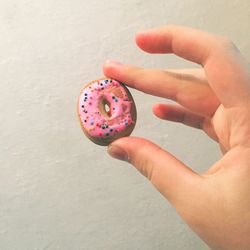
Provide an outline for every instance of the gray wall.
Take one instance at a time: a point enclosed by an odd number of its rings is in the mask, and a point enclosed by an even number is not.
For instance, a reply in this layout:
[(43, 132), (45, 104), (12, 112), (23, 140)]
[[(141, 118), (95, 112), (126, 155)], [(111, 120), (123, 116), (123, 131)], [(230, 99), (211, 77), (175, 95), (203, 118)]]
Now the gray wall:
[[(249, 32), (250, 14), (250, 0), (184, 0), (180, 1), (172, 0), (88, 0), (0, 0), (0, 180), (0, 250), (79, 250), (83, 249), (94, 250), (126, 250), (159, 250), (164, 249), (197, 250), (207, 249), (206, 245), (185, 225), (165, 199), (141, 176), (129, 165), (109, 158), (104, 147), (95, 146), (83, 136), (76, 115), (76, 99), (82, 86), (89, 81), (102, 76), (101, 64), (108, 58), (147, 67), (188, 67), (193, 65), (173, 56), (147, 55), (137, 49), (134, 43), (134, 35), (137, 30), (173, 23), (188, 25), (228, 36), (234, 41), (246, 56), (250, 58)], [(212, 142), (200, 131), (156, 119), (152, 114), (151, 109), (152, 104), (162, 100), (132, 90), (138, 109), (138, 123), (133, 134), (151, 139), (174, 154), (195, 170), (201, 172), (221, 156), (216, 144)]]

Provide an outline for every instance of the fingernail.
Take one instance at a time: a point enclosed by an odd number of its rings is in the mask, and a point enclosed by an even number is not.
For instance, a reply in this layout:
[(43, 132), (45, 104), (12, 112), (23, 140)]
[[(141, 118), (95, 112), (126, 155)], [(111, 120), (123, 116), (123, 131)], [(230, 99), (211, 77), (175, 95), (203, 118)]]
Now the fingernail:
[(118, 159), (124, 161), (129, 161), (128, 155), (126, 151), (121, 148), (121, 147), (114, 145), (111, 144), (108, 148), (108, 154), (112, 157), (116, 159)]
[(108, 60), (105, 62), (105, 66), (106, 66), (117, 67), (115, 68), (123, 66), (123, 64), (117, 61), (113, 60)]

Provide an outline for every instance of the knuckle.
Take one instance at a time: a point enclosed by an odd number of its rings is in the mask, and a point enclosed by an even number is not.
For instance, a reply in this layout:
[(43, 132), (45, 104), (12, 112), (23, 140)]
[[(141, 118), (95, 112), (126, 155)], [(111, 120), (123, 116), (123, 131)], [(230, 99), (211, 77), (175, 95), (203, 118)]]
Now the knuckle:
[(142, 174), (150, 181), (152, 180), (152, 178), (154, 170), (154, 164), (147, 158), (149, 157), (138, 157), (136, 158), (135, 158), (133, 162), (132, 162), (141, 173)]
[[(162, 177), (163, 172), (164, 174), (165, 156), (166, 158), (165, 152), (162, 148), (156, 145), (149, 141), (142, 139), (141, 138), (141, 142), (137, 144), (136, 148), (132, 148), (134, 149), (130, 152), (130, 157), (129, 162), (143, 175), (158, 189), (160, 189), (159, 186), (159, 182), (160, 184)], [(138, 137), (137, 141), (139, 142), (140, 140)]]
[[(133, 159), (132, 163), (140, 172), (143, 175), (155, 186), (157, 186), (158, 179), (159, 175), (159, 164), (152, 158), (155, 156), (149, 155), (149, 151), (147, 147), (144, 148), (143, 147), (134, 159)], [(155, 155), (163, 149), (159, 148), (158, 149), (154, 149), (156, 150), (154, 154)]]
[(134, 88), (137, 89), (141, 88), (140, 87), (140, 83), (142, 80), (145, 74), (144, 69), (138, 68), (134, 68), (131, 72), (131, 83), (132, 83)]
[(238, 52), (238, 49), (234, 42), (229, 38), (225, 36), (220, 36), (219, 39), (221, 46), (228, 50), (237, 50)]

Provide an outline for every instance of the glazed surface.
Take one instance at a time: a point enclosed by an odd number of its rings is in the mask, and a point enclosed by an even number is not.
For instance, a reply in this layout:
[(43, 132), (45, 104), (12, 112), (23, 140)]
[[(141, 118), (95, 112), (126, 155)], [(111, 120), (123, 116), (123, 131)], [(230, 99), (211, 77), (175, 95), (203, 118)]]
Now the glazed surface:
[(80, 120), (83, 128), (87, 134), (91, 137), (97, 138), (105, 140), (115, 136), (122, 132), (135, 123), (131, 114), (132, 105), (134, 105), (131, 99), (125, 86), (119, 82), (115, 80), (111, 79), (101, 79), (93, 82), (86, 86), (81, 93), (79, 100), (78, 106)]

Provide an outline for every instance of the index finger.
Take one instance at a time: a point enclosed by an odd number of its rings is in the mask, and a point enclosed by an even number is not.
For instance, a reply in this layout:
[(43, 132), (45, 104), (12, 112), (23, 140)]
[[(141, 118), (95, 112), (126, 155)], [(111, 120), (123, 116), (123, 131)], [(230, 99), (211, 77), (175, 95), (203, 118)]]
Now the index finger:
[(199, 64), (203, 66), (206, 74), (207, 79), (211, 87), (222, 103), (226, 106), (233, 106), (244, 101), (249, 101), (250, 95), (250, 78), (248, 68), (249, 66), (235, 46), (227, 39), (223, 37), (214, 35), (198, 30), (186, 27), (178, 26), (168, 26), (165, 27), (139, 32), (136, 37), (137, 45), (143, 50), (150, 53), (173, 53), (183, 58)]

